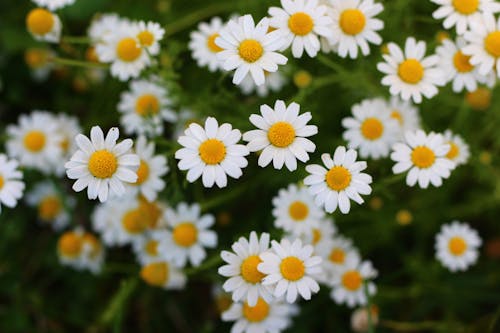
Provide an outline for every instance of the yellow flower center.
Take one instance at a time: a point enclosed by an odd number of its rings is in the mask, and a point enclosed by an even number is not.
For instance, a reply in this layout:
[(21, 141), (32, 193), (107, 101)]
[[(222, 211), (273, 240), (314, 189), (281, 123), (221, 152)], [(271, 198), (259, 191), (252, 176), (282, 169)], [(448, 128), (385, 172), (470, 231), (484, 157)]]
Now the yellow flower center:
[(477, 11), (479, 6), (479, 0), (452, 0), (452, 4), (456, 11), (462, 14), (467, 15), (471, 14)]
[(36, 35), (44, 35), (52, 31), (53, 27), (54, 27), (55, 21), (54, 17), (52, 13), (44, 9), (37, 8), (30, 11), (26, 19), (26, 24), (29, 31)]
[(251, 255), (244, 260), (241, 265), (240, 269), (243, 279), (247, 282), (254, 284), (261, 282), (262, 278), (266, 276), (257, 269), (258, 264), (262, 262), (258, 255)]
[(459, 154), (459, 149), (458, 145), (451, 141), (449, 142), (448, 142), (450, 146), (450, 149), (446, 156), (447, 158), (452, 160), (456, 158)]
[(145, 31), (141, 31), (137, 36), (138, 39), (140, 44), (147, 47), (153, 45), (155, 39), (154, 35), (150, 32), (146, 30)]
[(154, 240), (150, 240), (145, 244), (145, 248), (144, 249), (147, 254), (151, 256), (157, 256), (158, 254), (158, 248), (157, 250), (158, 245), (158, 241)]
[(173, 238), (177, 245), (184, 247), (189, 247), (193, 245), (197, 241), (198, 231), (196, 227), (195, 227), (193, 223), (185, 222), (186, 223), (181, 223), (176, 226), (173, 231)]
[(391, 118), (395, 118), (394, 119), (398, 120), (398, 121), (401, 126), (403, 123), (403, 117), (400, 111), (396, 110), (393, 110), (391, 113)]
[(223, 142), (217, 139), (208, 139), (202, 143), (199, 147), (199, 151), (200, 157), (202, 161), (209, 165), (214, 165), (219, 163), (223, 161), (226, 155), (226, 148)]
[(405, 209), (401, 209), (403, 210), (399, 210), (396, 215), (396, 220), (398, 224), (403, 225), (407, 225), (411, 223), (413, 219), (411, 212)]
[(38, 206), (38, 215), (41, 220), (48, 221), (52, 221), (57, 217), (60, 212), (62, 207), (61, 202), (57, 196), (45, 196), (40, 202)]
[(48, 51), (43, 49), (35, 49), (31, 48), (33, 49), (28, 49), (25, 53), (25, 61), (28, 66), (34, 69), (40, 68), (47, 64), (50, 56)]
[(280, 268), (281, 273), (284, 278), (290, 281), (296, 281), (302, 278), (305, 274), (305, 266), (302, 260), (294, 256), (290, 256), (285, 258), (281, 261)]
[(288, 21), (288, 27), (295, 35), (302, 36), (309, 34), (313, 30), (314, 24), (313, 20), (310, 15), (303, 12), (298, 12), (292, 15), (291, 15)]
[(351, 291), (355, 291), (359, 289), (363, 281), (361, 276), (358, 271), (352, 270), (344, 273), (342, 277), (342, 283), (346, 289), (350, 290)]
[(41, 151), (44, 147), (45, 146), (46, 138), (45, 134), (41, 131), (37, 130), (34, 130), (27, 132), (24, 138), (23, 142), (26, 149), (32, 152), (37, 152)]
[(77, 257), (80, 253), (82, 249), (82, 239), (79, 235), (74, 232), (66, 232), (59, 238), (58, 245), (58, 249), (61, 254), (66, 257), (70, 257), (72, 258)]
[(99, 241), (93, 234), (87, 232), (83, 235), (82, 239), (83, 243), (85, 243), (89, 244), (91, 248), (90, 253), (89, 253), (92, 258), (94, 258), (100, 253), (101, 249), (101, 245)]
[(300, 201), (294, 201), (289, 207), (289, 214), (291, 218), (297, 222), (303, 221), (308, 215), (309, 211), (309, 209), (307, 205)]
[(239, 54), (241, 58), (247, 62), (252, 63), (256, 62), (257, 60), (261, 58), (262, 55), (264, 50), (261, 44), (261, 43), (256, 40), (252, 39), (246, 39), (241, 42), (238, 49)]
[(421, 81), (424, 75), (424, 68), (418, 60), (414, 59), (406, 59), (399, 65), (398, 72), (399, 77), (405, 82), (411, 84), (415, 84)]
[(107, 150), (104, 149), (96, 151), (90, 156), (88, 164), (88, 168), (90, 172), (94, 177), (102, 179), (109, 178), (113, 176), (116, 171), (118, 167), (118, 162), (116, 156)]
[(144, 198), (141, 197), (139, 200), (139, 209), (143, 218), (145, 222), (149, 228), (154, 229), (157, 227), (162, 211), (161, 207), (155, 202), (149, 202)]
[(1, 175), (0, 176), (0, 190), (2, 189), (5, 183), (4, 177)]
[(135, 39), (131, 37), (126, 37), (119, 41), (116, 48), (117, 57), (121, 60), (125, 62), (131, 62), (135, 60), (141, 56), (142, 50), (138, 45)]
[(326, 180), (327, 184), (331, 189), (335, 191), (339, 191), (343, 190), (349, 186), (351, 182), (352, 177), (350, 171), (346, 168), (342, 166), (334, 166), (327, 172), (326, 176)]
[(364, 14), (358, 9), (347, 9), (342, 12), (340, 16), (339, 24), (344, 33), (348, 35), (356, 35), (363, 31), (366, 24), (366, 18)]
[(295, 129), (290, 123), (286, 122), (278, 122), (272, 125), (268, 131), (268, 138), (271, 144), (277, 147), (283, 148), (288, 146), (294, 142), (295, 136)]
[(469, 59), (470, 61), (471, 56), (464, 55), (461, 51), (457, 51), (455, 54), (453, 59), (454, 65), (457, 71), (461, 73), (464, 73), (472, 71), (474, 67), (470, 64)]
[(208, 48), (211, 52), (216, 53), (223, 51), (224, 49), (215, 44), (215, 40), (219, 35), (218, 33), (214, 33), (207, 38), (207, 46)]
[(168, 280), (169, 276), (169, 268), (167, 262), (159, 262), (155, 263), (151, 263), (142, 267), (140, 275), (143, 280), (150, 285), (155, 286), (164, 286)]
[(135, 108), (136, 113), (143, 117), (150, 116), (158, 114), (158, 113), (160, 109), (160, 104), (158, 99), (155, 95), (149, 94), (145, 94), (137, 98)]
[(221, 314), (230, 308), (231, 304), (232, 304), (232, 300), (230, 296), (223, 294), (225, 295), (219, 295), (216, 299), (216, 306), (219, 314)]
[(250, 322), (260, 322), (264, 320), (269, 315), (270, 309), (269, 305), (261, 298), (259, 298), (256, 305), (252, 307), (248, 305), (247, 301), (243, 305), (243, 316)]
[(140, 163), (139, 167), (136, 173), (138, 177), (136, 182), (135, 185), (140, 185), (146, 181), (148, 179), (150, 170), (149, 167), (149, 165), (143, 160), (141, 160)]
[(457, 236), (450, 238), (448, 246), (450, 251), (453, 255), (458, 256), (462, 255), (466, 250), (467, 249), (467, 245), (465, 241), (462, 237)]
[(343, 264), (345, 260), (345, 253), (343, 249), (339, 248), (335, 248), (330, 252), (329, 259), (330, 261), (336, 264)]
[(294, 74), (293, 79), (293, 80), (295, 84), (298, 88), (304, 88), (310, 85), (312, 81), (312, 77), (310, 73), (307, 71), (303, 70), (299, 70)]
[(411, 159), (414, 165), (422, 169), (428, 168), (434, 164), (435, 159), (435, 155), (433, 151), (429, 148), (424, 146), (419, 146), (415, 148), (414, 148), (411, 154)]
[(140, 209), (133, 209), (125, 213), (122, 218), (122, 224), (125, 230), (130, 234), (139, 234), (145, 231), (147, 226)]
[(488, 34), (484, 41), (485, 48), (488, 53), (494, 57), (500, 57), (500, 31), (497, 30)]
[(66, 138), (63, 138), (60, 142), (60, 146), (62, 150), (62, 151), (66, 153), (68, 151), (70, 144), (70, 143), (69, 139), (65, 137)]
[(315, 228), (312, 231), (313, 238), (312, 240), (312, 244), (315, 245), (322, 239), (322, 234), (320, 230)]
[(472, 92), (467, 93), (466, 98), (467, 103), (475, 110), (479, 110), (480, 111), (485, 110), (489, 108), (491, 104), (491, 100), (492, 94), (490, 90), (489, 89), (480, 87), (476, 90)]
[(382, 123), (379, 119), (375, 118), (366, 118), (361, 125), (361, 132), (364, 137), (369, 140), (375, 140), (381, 137), (383, 133), (384, 129), (384, 127)]

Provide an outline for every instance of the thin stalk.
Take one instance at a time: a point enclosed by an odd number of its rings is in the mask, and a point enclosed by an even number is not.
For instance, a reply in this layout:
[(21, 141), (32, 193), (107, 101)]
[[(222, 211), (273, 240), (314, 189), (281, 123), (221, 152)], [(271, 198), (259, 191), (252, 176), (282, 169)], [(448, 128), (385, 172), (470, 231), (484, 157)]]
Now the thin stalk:
[(109, 66), (106, 64), (96, 63), (78, 60), (56, 57), (51, 60), (56, 64), (67, 66), (81, 67), (88, 68), (94, 68), (107, 69)]

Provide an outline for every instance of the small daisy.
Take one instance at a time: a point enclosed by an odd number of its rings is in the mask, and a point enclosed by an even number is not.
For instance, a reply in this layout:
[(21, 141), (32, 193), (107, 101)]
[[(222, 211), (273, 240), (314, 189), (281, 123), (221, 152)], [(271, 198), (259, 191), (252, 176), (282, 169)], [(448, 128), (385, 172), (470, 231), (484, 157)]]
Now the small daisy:
[(252, 94), (255, 91), (259, 97), (264, 97), (268, 96), (270, 92), (279, 92), (282, 88), (287, 82), (286, 76), (281, 71), (277, 71), (272, 73), (264, 72), (265, 76), (265, 80), (264, 84), (257, 86), (249, 73), (240, 84), (239, 86), (243, 94), (248, 95)]
[[(370, 261), (361, 261), (359, 257), (353, 257), (352, 259), (348, 260), (339, 272), (335, 274), (331, 282), (332, 286), (332, 290), (330, 294), (331, 298), (338, 304), (342, 304), (346, 303), (351, 309), (357, 305), (367, 305), (367, 296), (373, 296), (376, 292), (376, 285), (370, 280), (377, 276), (377, 272), (373, 267)], [(366, 285), (366, 294), (365, 291), (365, 283)]]
[(387, 108), (384, 100), (379, 98), (363, 100), (360, 104), (355, 104), (352, 108), (352, 113), (353, 117), (347, 117), (342, 120), (342, 126), (347, 129), (343, 132), (343, 137), (348, 143), (348, 148), (357, 149), (361, 158), (368, 158), (379, 159), (389, 156), (390, 148), (398, 139), (400, 128), (397, 120), (393, 118)]
[(53, 43), (59, 43), (62, 27), (61, 21), (57, 15), (49, 11), (42, 8), (35, 8), (29, 12), (26, 18), (26, 25), (27, 29), (36, 40), (41, 41), (45, 41)]
[(214, 224), (215, 220), (214, 216), (209, 214), (201, 215), (200, 204), (189, 205), (185, 203), (181, 203), (174, 209), (167, 209), (165, 213), (165, 218), (169, 227), (168, 231), (163, 230), (155, 232), (159, 235), (154, 237), (159, 241), (158, 250), (165, 259), (172, 262), (176, 267), (185, 267), (188, 260), (194, 266), (199, 266), (206, 256), (205, 248), (215, 248), (217, 244), (217, 233), (209, 229)]
[(213, 72), (221, 68), (221, 64), (217, 58), (216, 54), (224, 49), (215, 44), (215, 40), (219, 35), (220, 30), (223, 28), (223, 21), (218, 17), (213, 17), (210, 22), (202, 22), (198, 24), (198, 30), (191, 32), (190, 37), (189, 48), (192, 53), (192, 58), (195, 59), (199, 67), (208, 66), (209, 70)]
[(264, 167), (268, 165), (272, 160), (274, 169), (281, 169), (284, 165), (291, 171), (297, 170), (297, 159), (302, 162), (306, 162), (310, 159), (308, 153), (314, 152), (316, 147), (314, 143), (310, 140), (306, 138), (318, 133), (318, 128), (314, 125), (307, 125), (312, 117), (310, 111), (299, 115), (300, 109), (300, 105), (296, 103), (291, 103), (287, 108), (283, 101), (277, 100), (273, 109), (267, 105), (261, 105), (260, 110), (261, 115), (252, 114), (249, 121), (259, 129), (245, 132), (242, 139), (248, 142), (247, 146), (250, 152), (254, 152), (262, 150), (258, 162), (259, 166)]
[(45, 7), (52, 11), (62, 8), (69, 5), (71, 5), (77, 0), (31, 0), (37, 5), (43, 7)]
[(354, 247), (351, 240), (343, 236), (339, 235), (332, 239), (328, 246), (322, 248), (317, 252), (323, 259), (323, 268), (326, 278), (325, 282), (331, 281), (331, 280), (337, 273), (343, 269), (345, 265), (349, 262), (360, 258), (358, 250)]
[(472, 26), (472, 22), (476, 20), (481, 20), (485, 15), (492, 16), (492, 14), (500, 12), (500, 4), (492, 0), (430, 0), (440, 6), (432, 15), (434, 19), (445, 19), (442, 26), (446, 29), (450, 29), (455, 26), (458, 35), (463, 35), (470, 26)]
[(139, 195), (138, 199), (139, 203), (139, 210), (141, 210), (142, 219), (144, 219), (149, 230), (154, 230), (163, 229), (167, 227), (167, 225), (164, 217), (164, 213), (168, 207), (167, 203), (157, 200), (153, 201), (149, 201), (145, 198)]
[(63, 265), (66, 265), (78, 270), (89, 270), (94, 273), (98, 273), (101, 269), (104, 257), (104, 250), (99, 240), (93, 235), (91, 233), (85, 232), (80, 228), (76, 228), (76, 229), (63, 233), (58, 240), (57, 249), (59, 259)]
[(479, 255), (478, 247), (481, 245), (482, 241), (476, 230), (472, 229), (467, 223), (461, 223), (457, 221), (454, 221), (449, 224), (442, 225), (440, 233), (436, 235), (435, 247), (436, 249), (436, 258), (440, 261), (442, 265), (446, 267), (453, 272), (460, 271), (464, 271), (476, 262)]
[(41, 48), (30, 48), (25, 51), (24, 56), (25, 61), (31, 70), (32, 76), (36, 81), (43, 81), (47, 79), (54, 68), (54, 64), (51, 60), (56, 57), (56, 53), (49, 49)]
[(315, 279), (317, 275), (321, 274), (321, 257), (312, 255), (314, 248), (310, 245), (303, 246), (301, 240), (297, 239), (292, 243), (286, 239), (282, 239), (280, 243), (272, 240), (272, 250), (265, 252), (260, 255), (261, 263), (257, 266), (259, 271), (267, 275), (263, 279), (262, 284), (272, 286), (274, 297), (280, 297), (286, 294), (286, 302), (293, 303), (297, 299), (298, 293), (304, 300), (310, 300), (311, 294), (319, 292), (319, 286)]
[(333, 240), (334, 236), (337, 232), (337, 229), (332, 218), (324, 218), (320, 220), (317, 226), (312, 228), (312, 232), (305, 234), (300, 234), (301, 238), (305, 244), (311, 244), (314, 248), (314, 253), (319, 255), (321, 253), (321, 249), (329, 247)]
[(141, 47), (145, 48), (150, 55), (155, 55), (159, 54), (160, 50), (160, 46), (159, 42), (162, 40), (165, 30), (161, 27), (159, 23), (148, 21), (150, 22), (139, 21), (134, 24), (134, 28), (136, 29), (136, 37), (138, 40)]
[(443, 135), (446, 142), (450, 145), (450, 149), (446, 155), (448, 159), (455, 163), (456, 166), (466, 164), (468, 160), (470, 155), (469, 146), (465, 142), (462, 137), (453, 133), (449, 130), (446, 130)]
[(260, 272), (257, 267), (262, 261), (259, 257), (261, 254), (269, 250), (269, 234), (263, 233), (258, 237), (256, 231), (251, 231), (248, 241), (245, 237), (240, 237), (238, 241), (232, 244), (232, 248), (234, 252), (224, 251), (221, 252), (221, 257), (227, 264), (220, 267), (218, 271), (220, 275), (230, 278), (223, 284), (223, 289), (227, 292), (232, 294), (232, 301), (237, 302), (243, 300), (251, 306), (256, 306), (259, 297), (269, 303), (273, 298), (268, 287), (261, 284), (262, 280), (266, 275)]
[(57, 129), (57, 133), (61, 136), (60, 145), (62, 153), (58, 161), (56, 161), (54, 166), (56, 175), (61, 176), (65, 173), (64, 163), (71, 158), (72, 155), (78, 148), (74, 139), (82, 130), (79, 124), (78, 118), (61, 113), (61, 114), (56, 115)]
[(183, 272), (178, 269), (170, 263), (166, 261), (157, 261), (144, 265), (141, 269), (140, 273), (140, 277), (148, 284), (152, 286), (159, 287), (163, 288), (167, 290), (179, 290), (184, 289), (187, 279)]
[(330, 26), (332, 22), (331, 18), (327, 15), (327, 6), (318, 4), (318, 0), (312, 0), (304, 2), (303, 0), (281, 0), (281, 4), (282, 8), (276, 7), (270, 7), (268, 11), (270, 17), (269, 22), (270, 26), (281, 32), (285, 41), (281, 49), (283, 51), (291, 46), (293, 56), (296, 58), (301, 58), (304, 50), (311, 57), (315, 57), (320, 49), (320, 45), (319, 36), (330, 38), (332, 37), (332, 32)]
[(86, 188), (89, 200), (99, 198), (99, 202), (105, 202), (108, 198), (109, 191), (118, 197), (123, 196), (126, 191), (123, 183), (134, 183), (138, 180), (137, 171), (140, 164), (140, 158), (135, 154), (129, 153), (134, 141), (130, 139), (126, 139), (117, 144), (119, 134), (119, 130), (115, 127), (110, 129), (105, 138), (103, 132), (99, 126), (95, 126), (91, 128), (90, 139), (82, 134), (78, 134), (75, 139), (79, 148), (65, 165), (68, 178), (77, 180), (73, 185), (73, 190), (79, 192)]
[(333, 20), (333, 30), (332, 37), (327, 41), (332, 45), (336, 45), (337, 53), (344, 59), (348, 54), (350, 58), (354, 59), (358, 57), (358, 46), (364, 56), (369, 55), (370, 51), (369, 43), (380, 45), (383, 40), (377, 32), (385, 27), (383, 21), (374, 17), (382, 12), (384, 8), (382, 4), (376, 3), (372, 0), (330, 0), (331, 9), (330, 10), (330, 16)]
[(248, 163), (245, 157), (249, 154), (248, 148), (243, 145), (237, 144), (241, 138), (241, 131), (232, 128), (231, 124), (225, 123), (219, 126), (217, 120), (212, 117), (207, 117), (204, 128), (196, 123), (191, 123), (188, 128), (184, 131), (184, 136), (179, 137), (178, 142), (184, 147), (176, 151), (175, 158), (180, 160), (178, 166), (180, 170), (189, 170), (187, 174), (187, 180), (192, 183), (202, 176), (203, 185), (206, 187), (213, 187), (215, 183), (220, 188), (227, 186), (227, 175), (233, 178), (237, 179), (241, 177), (242, 173), (241, 169), (246, 167)]
[(333, 157), (326, 153), (321, 156), (323, 162), (326, 168), (320, 165), (315, 164), (306, 166), (306, 171), (311, 174), (304, 179), (304, 184), (308, 185), (310, 193), (315, 197), (315, 203), (320, 206), (323, 206), (328, 213), (334, 212), (338, 207), (343, 214), (347, 214), (350, 209), (350, 199), (361, 205), (364, 201), (359, 194), (368, 195), (372, 192), (370, 185), (372, 181), (372, 177), (365, 173), (361, 173), (367, 166), (366, 162), (362, 161), (356, 161), (357, 156), (357, 152), (352, 149), (347, 150), (342, 146), (338, 146), (335, 151)]
[[(105, 43), (103, 42), (109, 35), (113, 34), (115, 30), (119, 29), (123, 26), (130, 26), (131, 22), (127, 19), (119, 16), (115, 13), (106, 13), (108, 14), (97, 15), (91, 22), (88, 29), (87, 33), (93, 44)], [(96, 53), (97, 57), (100, 55)], [(98, 60), (102, 61), (101, 59)]]
[(151, 235), (146, 234), (141, 237), (136, 239), (133, 243), (133, 250), (136, 256), (138, 262), (142, 265), (146, 265), (150, 263), (157, 262), (162, 260), (159, 252), (158, 247), (159, 241), (153, 238)]
[(13, 208), (17, 205), (17, 201), (23, 196), (23, 192), (25, 188), (25, 184), (22, 180), (23, 177), (22, 172), (18, 170), (19, 163), (15, 160), (9, 160), (6, 155), (0, 153), (0, 214), (1, 212), (1, 206), (2, 204), (8, 207)]
[(415, 132), (405, 132), (405, 143), (396, 143), (393, 147), (393, 151), (390, 156), (392, 160), (396, 162), (392, 169), (395, 175), (410, 170), (407, 175), (406, 182), (408, 186), (414, 186), (418, 180), (418, 185), (422, 188), (427, 188), (430, 182), (433, 186), (438, 187), (442, 185), (442, 180), (447, 178), (451, 175), (451, 170), (455, 167), (455, 163), (445, 157), (450, 150), (450, 146), (441, 134), (433, 133), (427, 134), (420, 129)]
[(415, 131), (420, 129), (420, 119), (419, 112), (418, 108), (413, 105), (410, 101), (402, 101), (399, 97), (393, 96), (387, 104), (386, 106), (390, 113), (392, 118), (396, 119), (400, 128), (400, 135), (399, 139), (403, 139), (403, 134), (407, 131)]
[(102, 269), (104, 261), (104, 257), (105, 253), (104, 248), (100, 240), (96, 236), (86, 231), (83, 235), (83, 255), (81, 259), (82, 261), (82, 266), (90, 271), (95, 274), (99, 273)]
[(217, 54), (218, 59), (222, 62), (222, 68), (227, 71), (235, 70), (233, 81), (234, 84), (240, 84), (247, 74), (250, 73), (257, 86), (264, 84), (265, 80), (264, 71), (271, 72), (276, 72), (278, 69), (278, 65), (283, 65), (287, 63), (287, 58), (281, 54), (276, 52), (283, 44), (283, 40), (282, 32), (277, 30), (269, 32), (269, 21), (266, 17), (255, 25), (251, 15), (246, 15), (241, 17), (236, 21), (231, 19), (224, 28), (219, 32), (219, 36), (215, 40), (215, 44), (224, 50)]
[(404, 51), (394, 43), (388, 43), (389, 54), (383, 54), (384, 62), (378, 63), (377, 67), (379, 71), (387, 75), (382, 79), (382, 84), (390, 87), (390, 91), (391, 95), (399, 95), (406, 101), (412, 98), (415, 103), (421, 103), (423, 94), (427, 99), (435, 96), (438, 92), (437, 86), (441, 86), (445, 84), (445, 75), (441, 69), (437, 66), (440, 58), (436, 55), (425, 57), (426, 45), (424, 41), (416, 41), (414, 37), (409, 37), (406, 41)]

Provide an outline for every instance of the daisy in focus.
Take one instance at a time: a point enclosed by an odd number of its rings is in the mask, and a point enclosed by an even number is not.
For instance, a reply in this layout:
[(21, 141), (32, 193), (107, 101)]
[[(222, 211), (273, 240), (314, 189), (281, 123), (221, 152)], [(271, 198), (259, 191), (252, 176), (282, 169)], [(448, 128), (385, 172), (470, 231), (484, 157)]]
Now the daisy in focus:
[(168, 290), (180, 290), (184, 289), (187, 279), (184, 273), (167, 261), (157, 261), (143, 265), (140, 272), (140, 276), (144, 282), (152, 286), (159, 287)]
[(74, 191), (79, 192), (87, 188), (88, 198), (92, 200), (98, 198), (100, 202), (105, 202), (108, 198), (109, 193), (118, 197), (122, 196), (127, 192), (123, 183), (133, 183), (137, 182), (138, 177), (136, 172), (140, 164), (140, 158), (135, 154), (130, 153), (133, 143), (132, 139), (126, 139), (118, 143), (119, 131), (116, 127), (110, 129), (105, 138), (103, 132), (99, 126), (95, 126), (91, 128), (90, 139), (82, 134), (78, 134), (75, 139), (79, 148), (65, 165), (66, 171), (68, 178), (77, 180), (72, 187)]
[(222, 21), (219, 17), (213, 17), (210, 22), (202, 22), (198, 24), (198, 30), (191, 32), (188, 46), (192, 53), (192, 57), (197, 63), (199, 67), (207, 66), (212, 73), (221, 68), (221, 64), (217, 57), (217, 53), (224, 50), (215, 43), (215, 39), (219, 36), (220, 31), (224, 25)]
[(76, 0), (32, 0), (35, 4), (41, 7), (45, 7), (52, 11), (62, 8), (66, 6), (72, 5)]
[(449, 130), (446, 130), (443, 135), (446, 142), (450, 145), (450, 149), (446, 155), (448, 159), (455, 163), (456, 166), (466, 164), (470, 156), (470, 152), (469, 147), (465, 142), (462, 137), (458, 135), (453, 133)]
[(178, 142), (184, 147), (176, 151), (175, 158), (180, 160), (177, 167), (181, 170), (188, 170), (187, 179), (191, 183), (195, 181), (201, 176), (204, 187), (213, 187), (215, 183), (219, 188), (227, 187), (227, 175), (233, 178), (237, 179), (241, 177), (242, 173), (241, 169), (246, 167), (248, 163), (245, 157), (249, 154), (248, 148), (243, 145), (237, 144), (241, 138), (241, 131), (232, 128), (231, 124), (225, 123), (219, 126), (217, 120), (212, 117), (207, 117), (204, 128), (196, 123), (191, 123), (188, 128), (184, 131), (184, 136), (179, 137)]
[(282, 73), (283, 72), (279, 70), (274, 73), (264, 72), (265, 76), (265, 80), (264, 84), (257, 86), (251, 76), (251, 74), (247, 74), (247, 75), (240, 84), (239, 87), (244, 95), (251, 95), (254, 91), (260, 97), (264, 97), (268, 96), (272, 92), (279, 92), (288, 81), (286, 76)]
[(442, 225), (440, 232), (436, 236), (435, 246), (436, 250), (436, 257), (441, 263), (444, 266), (452, 272), (460, 271), (464, 271), (476, 262), (479, 255), (478, 249), (482, 242), (481, 238), (478, 236), (477, 231), (473, 229), (466, 223), (461, 223), (457, 221), (453, 221), (452, 223)]
[(410, 101), (404, 101), (397, 97), (393, 96), (387, 103), (386, 106), (390, 113), (392, 118), (397, 119), (400, 130), (399, 140), (403, 138), (406, 131), (415, 131), (420, 128), (420, 117), (418, 108), (413, 105)]
[(163, 38), (165, 31), (160, 24), (155, 22), (150, 21), (148, 22), (140, 21), (133, 24), (136, 31), (136, 37), (141, 47), (147, 50), (150, 55), (158, 55), (160, 51), (160, 42)]
[(30, 11), (26, 17), (26, 25), (27, 29), (36, 40), (41, 41), (46, 41), (52, 43), (59, 43), (62, 27), (61, 21), (57, 15), (45, 9), (41, 8), (35, 8)]
[(324, 166), (314, 164), (306, 166), (306, 171), (311, 174), (304, 179), (304, 184), (309, 186), (309, 191), (315, 198), (315, 202), (318, 206), (323, 207), (327, 213), (333, 213), (339, 207), (341, 213), (346, 214), (350, 211), (350, 199), (361, 205), (364, 201), (360, 195), (367, 195), (371, 193), (372, 176), (362, 172), (367, 166), (366, 162), (362, 161), (356, 161), (357, 156), (357, 152), (352, 149), (347, 150), (342, 146), (338, 146), (335, 151), (333, 157), (326, 153), (321, 156)]
[(405, 132), (405, 142), (401, 143), (396, 143), (393, 147), (393, 151), (390, 156), (392, 160), (396, 162), (392, 169), (395, 174), (403, 173), (409, 170), (406, 179), (407, 186), (413, 186), (418, 183), (419, 187), (423, 188), (427, 188), (429, 183), (436, 187), (442, 186), (442, 179), (448, 178), (455, 166), (455, 163), (445, 157), (450, 150), (450, 146), (441, 134), (433, 133), (427, 134), (420, 129), (415, 132)]
[(25, 188), (25, 185), (22, 179), (23, 177), (22, 172), (18, 169), (19, 163), (15, 160), (9, 160), (6, 155), (0, 153), (0, 214), (2, 204), (10, 208), (13, 208), (17, 205), (17, 201), (23, 196), (23, 192)]
[(262, 151), (258, 161), (259, 166), (264, 167), (268, 165), (272, 160), (274, 169), (281, 169), (284, 165), (291, 171), (297, 170), (297, 159), (302, 162), (306, 162), (310, 159), (308, 153), (314, 152), (316, 147), (314, 143), (310, 140), (306, 138), (318, 133), (318, 128), (314, 125), (307, 125), (312, 117), (310, 111), (299, 115), (300, 109), (300, 105), (296, 103), (292, 103), (287, 107), (283, 101), (277, 100), (273, 109), (267, 105), (261, 105), (260, 110), (261, 115), (252, 114), (249, 121), (259, 129), (245, 132), (242, 139), (248, 142), (247, 146), (250, 152)]
[(219, 32), (219, 36), (215, 40), (215, 44), (224, 50), (217, 53), (217, 57), (222, 64), (222, 68), (226, 71), (230, 71), (235, 70), (233, 78), (233, 83), (238, 85), (249, 73), (257, 86), (264, 84), (265, 80), (264, 71), (271, 72), (277, 72), (278, 66), (286, 64), (288, 59), (284, 56), (276, 51), (280, 49), (284, 41), (282, 32), (277, 30), (269, 32), (269, 20), (265, 17), (255, 25), (254, 21), (251, 15), (245, 15), (236, 20), (230, 20), (224, 28)]

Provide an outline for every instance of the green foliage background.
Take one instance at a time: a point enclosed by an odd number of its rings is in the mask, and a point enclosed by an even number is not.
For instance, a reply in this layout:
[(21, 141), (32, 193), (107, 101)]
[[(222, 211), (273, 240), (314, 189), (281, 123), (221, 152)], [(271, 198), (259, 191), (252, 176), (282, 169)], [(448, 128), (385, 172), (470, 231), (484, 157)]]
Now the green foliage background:
[[(379, 291), (373, 300), (380, 308), (382, 323), (376, 331), (453, 332), (500, 332), (500, 274), (498, 258), (487, 255), (483, 246), (478, 264), (465, 273), (451, 274), (434, 259), (434, 237), (441, 225), (454, 219), (470, 222), (486, 243), (500, 236), (500, 171), (498, 167), (500, 146), (500, 101), (495, 87), (491, 108), (483, 112), (474, 111), (465, 103), (463, 94), (456, 95), (446, 86), (436, 98), (419, 105), (425, 130), (442, 131), (449, 128), (464, 137), (471, 147), (471, 162), (454, 171), (441, 188), (420, 189), (406, 187), (403, 177), (393, 177), (391, 160), (368, 161), (368, 171), (374, 178), (374, 196), (382, 200), (382, 208), (374, 209), (369, 203), (354, 207), (348, 216), (334, 215), (340, 232), (352, 238), (364, 258), (372, 260), (380, 274), (376, 281)], [(183, 200), (200, 202), (206, 212), (231, 214), (229, 225), (218, 224), (219, 248), (210, 252), (206, 264), (199, 269), (189, 271), (189, 284), (183, 292), (168, 292), (148, 286), (138, 279), (139, 268), (129, 248), (108, 250), (106, 267), (100, 276), (74, 271), (59, 265), (56, 254), (57, 233), (36, 223), (36, 212), (21, 203), (15, 210), (3, 209), (0, 218), (0, 332), (229, 332), (230, 324), (220, 322), (210, 294), (212, 282), (221, 280), (216, 271), (219, 250), (228, 248), (233, 241), (253, 230), (271, 232), (275, 238), (281, 236), (272, 228), (271, 200), (278, 190), (305, 177), (304, 167), (294, 173), (258, 168), (255, 155), (251, 156), (242, 178), (223, 189), (203, 189), (200, 182), (188, 186), (182, 172), (178, 171), (172, 154), (178, 147), (175, 142), (163, 140), (157, 149), (168, 156), (171, 171), (167, 176), (167, 188), (161, 196), (173, 204)], [(321, 152), (332, 152), (342, 141), (340, 120), (350, 113), (350, 107), (363, 99), (388, 95), (387, 89), (379, 84), (382, 75), (376, 70), (376, 63), (381, 60), (380, 50), (374, 46), (369, 57), (345, 61), (334, 55), (322, 55), (314, 59), (289, 59), (290, 73), (304, 68), (313, 75), (313, 83), (302, 91), (290, 83), (280, 92), (263, 99), (243, 96), (226, 75), (210, 73), (196, 66), (187, 47), (189, 35), (199, 21), (218, 15), (226, 18), (232, 13), (251, 14), (257, 19), (263, 17), (270, 5), (279, 5), (279, 1), (255, 0), (182, 1), (176, 0), (77, 0), (76, 4), (60, 11), (65, 36), (84, 36), (91, 17), (96, 13), (115, 12), (128, 18), (158, 21), (166, 27), (167, 37), (163, 42), (160, 66), (151, 71), (166, 78), (177, 108), (191, 108), (201, 119), (210, 115), (243, 131), (252, 128), (247, 116), (258, 111), (259, 104), (273, 104), (276, 99), (299, 102), (303, 111), (311, 111), (320, 133), (312, 139), (318, 147), (311, 160), (318, 163)], [(22, 55), (28, 47), (39, 46), (24, 29), (24, 16), (34, 5), (29, 1), (2, 0), (0, 4), (0, 64), (3, 87), (0, 93), (0, 132), (3, 141), (5, 125), (16, 122), (19, 115), (35, 109), (62, 111), (79, 116), (86, 133), (96, 123), (105, 128), (118, 125), (117, 101), (127, 85), (111, 78), (98, 85), (87, 82), (82, 67), (63, 67), (43, 83), (33, 82)], [(441, 24), (430, 17), (436, 5), (424, 0), (386, 0), (381, 18), (385, 21), (384, 41), (396, 41), (400, 46), (409, 35), (425, 40), (433, 51)], [(329, 297), (326, 287), (312, 301), (301, 304), (301, 312), (288, 332), (348, 332), (350, 311), (344, 306), (338, 306)], [(95, 204), (79, 193), (73, 223), (89, 227), (89, 213)], [(86, 44), (51, 45), (62, 59), (83, 59)], [(395, 216), (401, 208), (413, 213), (413, 223), (405, 227), (396, 223)], [(25, 177), (29, 187), (43, 176), (26, 169)], [(478, 157), (486, 152), (493, 158), (489, 164)], [(64, 179), (63, 184), (70, 190), (70, 183)]]

